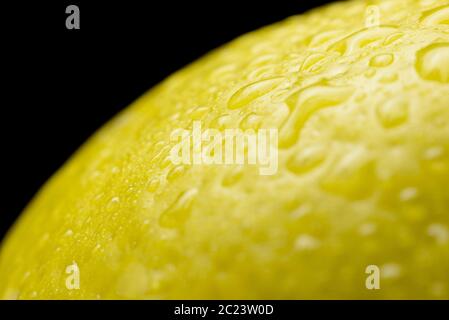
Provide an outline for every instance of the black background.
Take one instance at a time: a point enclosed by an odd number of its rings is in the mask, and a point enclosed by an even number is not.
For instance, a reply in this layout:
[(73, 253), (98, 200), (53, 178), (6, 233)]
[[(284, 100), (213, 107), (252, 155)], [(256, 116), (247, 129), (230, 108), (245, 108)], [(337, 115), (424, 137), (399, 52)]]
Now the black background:
[[(1, 127), (1, 164), (0, 239), (39, 188), (95, 130), (151, 87), (175, 71), (213, 49), (245, 33), (328, 2), (324, 0), (303, 1), (299, 0), (263, 2), (259, 1), (211, 0), (206, 2), (184, 1), (133, 0), (121, 1), (34, 1), (7, 3), (0, 4), (2, 70)], [(66, 6), (76, 4), (80, 9), (80, 30), (67, 30), (65, 26)]]

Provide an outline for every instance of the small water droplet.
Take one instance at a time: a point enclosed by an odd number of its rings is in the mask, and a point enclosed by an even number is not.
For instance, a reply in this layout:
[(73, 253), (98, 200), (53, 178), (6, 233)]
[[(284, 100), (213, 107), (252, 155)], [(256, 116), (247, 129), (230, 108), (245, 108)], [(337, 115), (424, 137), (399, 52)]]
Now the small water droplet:
[(326, 57), (326, 55), (321, 53), (316, 53), (309, 55), (305, 60), (301, 66), (300, 71), (303, 72), (313, 73), (319, 71), (320, 67), (320, 62), (322, 62)]
[(261, 121), (261, 117), (254, 113), (249, 113), (242, 119), (239, 125), (240, 128), (244, 130), (250, 129), (254, 129), (257, 130), (260, 126)]
[(190, 216), (192, 204), (198, 192), (198, 189), (191, 189), (186, 191), (179, 195), (172, 205), (162, 213), (160, 217), (159, 222), (162, 227), (171, 228), (177, 228), (182, 226), (188, 218)]
[(378, 27), (366, 28), (356, 32), (338, 41), (329, 47), (329, 51), (333, 51), (338, 53), (342, 55), (349, 55), (357, 50), (384, 39), (392, 34), (397, 32), (397, 28), (389, 26), (380, 26)]
[(115, 167), (112, 167), (111, 172), (114, 174), (116, 174), (120, 172), (120, 170), (117, 166), (113, 166)]
[(18, 289), (12, 288), (8, 288), (4, 294), (2, 298), (2, 300), (16, 300), (18, 299), (20, 295), (20, 291)]
[(121, 272), (120, 276), (117, 281), (116, 288), (116, 293), (120, 296), (127, 298), (135, 298), (142, 297), (145, 293), (147, 289), (147, 270), (145, 266), (137, 263), (134, 263), (129, 265), (126, 269)]
[(246, 85), (236, 91), (231, 97), (228, 102), (228, 109), (238, 109), (267, 94), (277, 87), (284, 79), (280, 77), (275, 77), (254, 82)]
[(358, 231), (360, 235), (364, 236), (368, 236), (372, 235), (376, 232), (377, 228), (375, 224), (371, 223), (365, 223), (360, 226)]
[(292, 211), (290, 215), (292, 219), (296, 220), (304, 216), (308, 215), (311, 211), (312, 210), (310, 206), (305, 204), (306, 205), (302, 205), (298, 208)]
[(314, 169), (320, 165), (324, 160), (326, 156), (326, 149), (321, 146), (313, 145), (306, 148), (301, 149), (297, 152), (293, 153), (286, 163), (288, 169), (292, 172), (296, 174), (303, 174), (308, 172)]
[(431, 286), (430, 290), (432, 294), (438, 297), (442, 297), (445, 295), (446, 289), (446, 285), (443, 283), (435, 283)]
[(319, 240), (312, 236), (306, 234), (302, 234), (304, 235), (301, 235), (296, 238), (294, 246), (296, 250), (301, 251), (309, 251), (314, 250), (320, 247), (321, 244)]
[[(374, 191), (376, 178), (376, 162), (372, 158), (369, 151), (365, 147), (359, 146), (354, 146), (339, 159), (333, 162), (324, 176), (320, 184), (322, 188), (328, 192), (354, 200), (357, 200), (365, 198), (371, 195)], [(367, 185), (366, 181), (371, 181), (371, 183)]]
[(378, 67), (378, 68), (382, 67), (386, 67), (390, 65), (394, 60), (394, 56), (391, 54), (380, 54), (375, 56), (370, 59), (369, 65), (373, 67)]
[(114, 212), (118, 210), (120, 205), (120, 198), (118, 197), (113, 197), (109, 202), (106, 207), (106, 210), (109, 212)]
[(379, 120), (383, 127), (390, 128), (398, 126), (404, 123), (408, 120), (409, 114), (409, 106), (407, 102), (403, 100), (399, 99), (395, 99), (384, 102), (384, 103), (379, 105), (376, 109), (377, 115)]
[(439, 146), (435, 146), (427, 149), (424, 154), (425, 159), (429, 160), (433, 160), (437, 159), (443, 155), (444, 151), (444, 149), (443, 148)]
[(167, 180), (171, 181), (179, 177), (185, 172), (185, 167), (182, 165), (178, 165), (180, 166), (173, 167), (169, 172), (167, 175)]
[(389, 73), (384, 74), (380, 77), (379, 82), (387, 84), (390, 83), (392, 83), (398, 80), (399, 78), (398, 74), (393, 72), (389, 72)]
[(113, 197), (111, 200), (112, 203), (116, 203), (120, 202), (120, 198), (118, 197)]
[(400, 39), (404, 36), (404, 34), (399, 32), (400, 33), (395, 33), (391, 35), (386, 38), (383, 44), (384, 45), (386, 46), (394, 43)]
[(388, 263), (383, 265), (382, 265), (380, 270), (381, 278), (388, 279), (393, 279), (399, 277), (401, 273), (401, 267), (399, 264), (393, 263)]
[(210, 110), (210, 108), (208, 107), (203, 106), (199, 106), (191, 111), (190, 116), (192, 120), (201, 120)]
[(413, 199), (417, 196), (418, 192), (419, 191), (415, 188), (411, 187), (407, 188), (406, 188), (401, 191), (399, 196), (400, 200), (404, 202), (409, 201)]
[(226, 128), (230, 123), (232, 119), (230, 115), (224, 114), (226, 115), (221, 115), (211, 121), (210, 126), (210, 127), (222, 130)]
[(172, 166), (172, 159), (168, 156), (166, 157), (161, 161), (159, 165), (160, 169), (164, 169), (170, 166), (171, 164)]
[(47, 232), (45, 233), (44, 233), (41, 237), (39, 241), (40, 244), (44, 244), (45, 243), (49, 240), (50, 236), (51, 235)]
[(156, 191), (159, 186), (160, 182), (160, 179), (158, 178), (154, 178), (150, 180), (148, 184), (147, 190), (152, 193)]
[(242, 178), (243, 174), (243, 168), (241, 165), (230, 170), (225, 176), (222, 181), (222, 185), (226, 187), (229, 187), (235, 184)]
[(440, 244), (444, 244), (448, 242), (449, 238), (449, 229), (445, 225), (437, 223), (435, 223), (430, 225), (427, 229), (427, 233), (430, 237), (434, 238), (437, 243)]
[(366, 70), (364, 74), (366, 78), (371, 78), (376, 74), (376, 70), (371, 68), (371, 69)]

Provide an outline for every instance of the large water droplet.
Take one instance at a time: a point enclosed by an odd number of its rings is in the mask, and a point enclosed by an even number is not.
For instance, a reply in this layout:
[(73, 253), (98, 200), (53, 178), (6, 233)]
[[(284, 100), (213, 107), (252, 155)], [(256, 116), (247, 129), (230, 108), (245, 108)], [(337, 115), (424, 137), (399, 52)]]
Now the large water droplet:
[(421, 22), (422, 24), (427, 26), (440, 25), (449, 25), (449, 5), (446, 5), (424, 12), (421, 18)]
[(321, 109), (340, 105), (347, 100), (348, 100), (354, 91), (354, 89), (350, 87), (343, 87), (331, 86), (324, 83), (319, 83), (295, 92), (287, 98), (286, 103), (292, 111), (291, 111), (290, 115), (281, 129), (279, 148), (288, 148), (295, 144), (299, 138), (300, 132), (309, 118)]
[(416, 67), (418, 73), (422, 78), (426, 80), (435, 81), (443, 83), (449, 83), (449, 43), (439, 43), (435, 44), (432, 44), (417, 52), (417, 56)]

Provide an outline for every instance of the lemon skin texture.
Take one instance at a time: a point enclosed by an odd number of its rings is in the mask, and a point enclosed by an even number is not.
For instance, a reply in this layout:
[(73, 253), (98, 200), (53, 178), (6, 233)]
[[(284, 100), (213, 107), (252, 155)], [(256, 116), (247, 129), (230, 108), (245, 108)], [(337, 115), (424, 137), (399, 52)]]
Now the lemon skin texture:
[[(252, 32), (211, 53), (176, 73), (151, 90), (98, 131), (45, 185), (25, 210), (2, 244), (0, 259), (0, 297), (6, 299), (219, 299), (223, 298), (274, 299), (449, 299), (449, 2), (436, 0), (340, 1)], [(175, 165), (167, 158), (174, 144), (169, 138), (174, 129), (191, 129), (193, 121), (201, 121), (203, 129), (250, 128), (279, 128), (279, 168), (275, 175), (261, 176), (256, 165)], [(379, 268), (380, 289), (368, 290), (366, 268), (371, 264)], [(79, 289), (66, 286), (71, 264), (79, 269)]]

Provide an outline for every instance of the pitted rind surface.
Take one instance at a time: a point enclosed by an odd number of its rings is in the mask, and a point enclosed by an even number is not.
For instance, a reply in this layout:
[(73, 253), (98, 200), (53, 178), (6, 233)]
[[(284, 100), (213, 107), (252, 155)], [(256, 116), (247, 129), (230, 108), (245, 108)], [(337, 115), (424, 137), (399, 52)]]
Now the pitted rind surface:
[[(45, 186), (26, 210), (3, 244), (0, 259), (0, 297), (9, 298), (343, 298), (449, 298), (449, 119), (448, 0), (390, 0), (386, 1), (353, 1), (334, 4), (245, 35), (178, 72), (150, 91), (99, 131)], [(259, 176), (255, 166), (174, 166), (167, 158), (171, 145), (168, 138), (173, 128), (190, 128), (194, 120), (201, 120), (204, 128), (280, 128), (279, 172), (273, 176)], [(381, 290), (371, 291), (365, 288), (365, 267), (375, 264), (381, 268)], [(80, 290), (67, 290), (65, 269), (74, 262), (80, 267), (81, 285)], [(365, 27), (367, 5), (377, 5), (380, 10), (380, 26)]]

